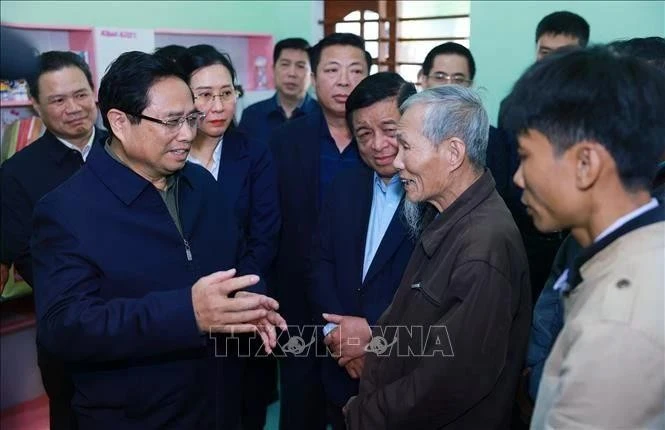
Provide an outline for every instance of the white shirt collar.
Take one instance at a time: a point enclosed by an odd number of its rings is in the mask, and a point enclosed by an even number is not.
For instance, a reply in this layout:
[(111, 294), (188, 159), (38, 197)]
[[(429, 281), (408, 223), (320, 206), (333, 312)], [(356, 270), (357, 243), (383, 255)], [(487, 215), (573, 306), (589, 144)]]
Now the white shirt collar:
[[(648, 203), (621, 217), (608, 227), (595, 238), (594, 242), (597, 242), (631, 220), (658, 206), (658, 201), (653, 197)], [(568, 280), (569, 269), (565, 269), (553, 285), (553, 290), (567, 290), (568, 288), (567, 280)]]
[(210, 167), (208, 169), (202, 161), (197, 159), (191, 155), (191, 151), (188, 157), (188, 161), (200, 165), (210, 172), (217, 181), (221, 157), (222, 148), (223, 144), (223, 135), (218, 142), (213, 152), (212, 158), (212, 162)]
[(658, 201), (653, 197), (648, 203), (621, 217), (608, 227), (595, 238), (593, 242), (597, 242), (631, 220), (654, 208), (658, 206)]
[(57, 136), (56, 137), (59, 141), (69, 148), (77, 151), (81, 153), (83, 161), (86, 161), (91, 149), (95, 136), (95, 127), (93, 127), (91, 135), (87, 143), (82, 149), (75, 145)]

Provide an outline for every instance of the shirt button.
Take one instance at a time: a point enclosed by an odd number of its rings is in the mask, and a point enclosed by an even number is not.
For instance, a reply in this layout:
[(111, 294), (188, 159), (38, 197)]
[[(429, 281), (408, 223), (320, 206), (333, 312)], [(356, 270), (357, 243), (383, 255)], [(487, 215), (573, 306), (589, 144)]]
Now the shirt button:
[(630, 286), (630, 281), (626, 279), (622, 279), (618, 281), (616, 285), (617, 288), (622, 289)]

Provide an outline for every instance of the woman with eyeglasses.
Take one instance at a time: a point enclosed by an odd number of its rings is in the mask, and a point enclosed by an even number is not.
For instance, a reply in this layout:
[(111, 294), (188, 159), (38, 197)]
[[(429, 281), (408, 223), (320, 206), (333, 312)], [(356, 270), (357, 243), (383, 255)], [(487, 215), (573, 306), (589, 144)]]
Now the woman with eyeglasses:
[[(187, 159), (206, 168), (215, 178), (219, 184), (220, 196), (234, 210), (241, 236), (241, 247), (238, 251), (237, 271), (239, 275), (256, 274), (263, 278), (260, 283), (246, 291), (265, 293), (266, 286), (263, 279), (275, 256), (280, 223), (276, 170), (266, 142), (251, 141), (233, 126), (238, 94), (236, 84), (236, 72), (229, 57), (209, 45), (195, 45), (178, 58), (178, 63), (186, 74), (194, 97), (195, 107), (205, 116), (199, 120), (197, 133)], [(239, 419), (242, 387), (239, 374), (242, 370), (235, 368), (227, 358), (221, 360), (223, 367), (218, 367), (217, 404), (222, 406), (222, 417), (218, 416), (218, 428), (235, 428)], [(220, 384), (228, 388), (220, 390)]]
[(195, 107), (205, 116), (199, 120), (197, 133), (187, 159), (206, 168), (218, 181), (223, 196), (235, 211), (238, 223), (244, 238), (244, 244), (239, 254), (238, 274), (249, 273), (263, 275), (274, 258), (280, 220), (275, 168), (267, 144), (250, 140), (233, 126), (238, 94), (236, 88), (236, 73), (229, 57), (209, 45), (197, 45), (189, 48), (179, 59), (179, 63), (188, 77), (194, 97)]

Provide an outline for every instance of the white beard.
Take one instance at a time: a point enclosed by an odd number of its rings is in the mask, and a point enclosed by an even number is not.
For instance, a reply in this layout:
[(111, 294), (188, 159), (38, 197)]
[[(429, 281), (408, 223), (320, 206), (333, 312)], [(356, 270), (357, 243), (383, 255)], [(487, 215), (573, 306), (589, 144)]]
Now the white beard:
[(418, 239), (423, 228), (423, 213), (427, 203), (419, 202), (415, 203), (405, 199), (403, 207), (403, 215), (407, 225), (410, 235), (414, 239)]

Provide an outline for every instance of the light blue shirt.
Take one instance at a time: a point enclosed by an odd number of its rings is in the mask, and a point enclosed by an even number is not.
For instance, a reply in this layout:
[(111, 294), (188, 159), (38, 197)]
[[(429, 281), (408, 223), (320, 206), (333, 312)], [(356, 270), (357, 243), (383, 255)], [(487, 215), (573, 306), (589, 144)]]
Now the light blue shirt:
[(392, 177), (388, 184), (385, 184), (381, 178), (374, 172), (374, 182), (372, 203), (366, 239), (363, 269), (363, 282), (367, 273), (390, 223), (401, 200), (404, 193), (402, 184), (397, 174)]

